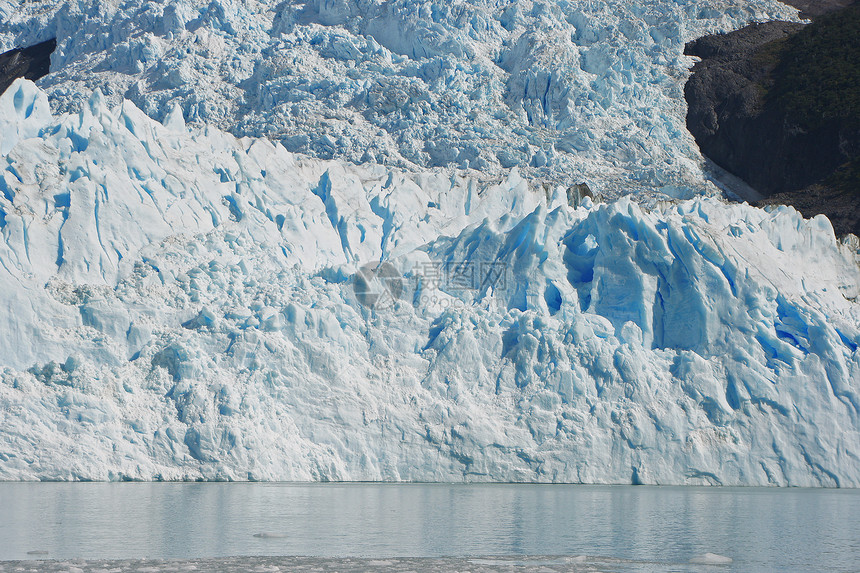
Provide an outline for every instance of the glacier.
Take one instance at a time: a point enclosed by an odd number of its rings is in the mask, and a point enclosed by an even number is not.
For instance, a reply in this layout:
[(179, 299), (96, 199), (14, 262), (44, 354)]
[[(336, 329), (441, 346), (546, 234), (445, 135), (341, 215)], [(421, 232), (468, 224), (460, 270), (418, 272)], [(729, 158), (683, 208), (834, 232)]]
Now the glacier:
[(683, 54), (684, 43), (706, 34), (733, 30), (751, 22), (779, 19), (797, 20), (797, 10), (774, 0), (610, 0), (510, 1), (324, 0), (265, 2), (258, 0), (74, 0), (0, 0), (0, 51), (57, 37), (50, 75), (40, 80), (55, 113), (79, 112), (95, 88), (101, 90), (112, 107), (127, 99), (150, 116), (162, 121), (177, 104), (190, 124), (214, 126), (238, 136), (265, 137), (279, 141), (290, 151), (353, 163), (373, 162), (409, 170), (444, 167), (468, 170), (470, 178), (492, 180), (516, 165), (524, 177), (559, 184), (586, 182), (606, 198), (623, 195), (686, 198), (715, 191), (703, 172), (699, 151), (685, 126), (683, 87), (693, 60)]
[(525, 177), (516, 167), (473, 178), (471, 172), (331, 160), (299, 154), (268, 138), (238, 137), (214, 126), (187, 123), (181, 98), (157, 122), (130, 100), (115, 102), (95, 89), (76, 111), (51, 112), (49, 91), (19, 79), (0, 98), (2, 161), (0, 183), (0, 348), (0, 480), (121, 480), (125, 479), (507, 481), (860, 487), (860, 245), (853, 235), (838, 241), (826, 217), (805, 220), (790, 207), (758, 209), (708, 196), (641, 204), (628, 197), (603, 204), (570, 192), (569, 186)]

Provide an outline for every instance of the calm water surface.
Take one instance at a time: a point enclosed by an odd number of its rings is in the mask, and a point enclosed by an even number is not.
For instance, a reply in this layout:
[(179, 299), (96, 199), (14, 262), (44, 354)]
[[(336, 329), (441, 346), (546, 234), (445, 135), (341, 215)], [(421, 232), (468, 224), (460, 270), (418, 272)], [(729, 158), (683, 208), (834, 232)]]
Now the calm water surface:
[(706, 570), (761, 571), (860, 571), (860, 490), (534, 485), (119, 483), (0, 483), (0, 560), (45, 559), (189, 559), (240, 555), (346, 557), (574, 556), (582, 554), (641, 562), (684, 563), (699, 555), (711, 553), (732, 557), (733, 565)]

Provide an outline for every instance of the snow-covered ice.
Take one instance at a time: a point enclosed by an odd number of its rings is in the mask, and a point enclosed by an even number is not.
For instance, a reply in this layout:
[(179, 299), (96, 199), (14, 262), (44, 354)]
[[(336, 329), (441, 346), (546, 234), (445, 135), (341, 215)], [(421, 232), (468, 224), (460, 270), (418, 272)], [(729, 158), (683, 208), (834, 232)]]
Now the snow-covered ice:
[(540, 1), (319, 0), (274, 2), (225, 0), (78, 0), (69, 2), (1, 0), (0, 5), (0, 50), (57, 37), (58, 47), (52, 58), (52, 73), (41, 81), (56, 112), (79, 111), (95, 88), (103, 90), (112, 106), (127, 98), (152, 117), (161, 121), (177, 103), (189, 121), (220, 127), (237, 135), (264, 136), (280, 140), (287, 149), (321, 157), (410, 168), (448, 166), (474, 170), (474, 176), (494, 177), (516, 165), (526, 177), (567, 184), (587, 181), (607, 197), (633, 192), (686, 197), (709, 188), (702, 175), (700, 154), (685, 126), (683, 87), (693, 60), (683, 55), (684, 43), (705, 34), (736, 29), (752, 21), (798, 18), (794, 9), (773, 0), (582, 0)]
[[(526, 481), (860, 486), (860, 308), (857, 240), (837, 241), (826, 217), (805, 220), (791, 208), (761, 210), (706, 197), (643, 208), (627, 199), (607, 204), (569, 201), (567, 187), (533, 182), (512, 168), (487, 181), (445, 171), (348, 164), (296, 155), (265, 139), (239, 139), (212, 126), (187, 126), (178, 106), (157, 123), (128, 100), (112, 106), (95, 90), (77, 112), (53, 116), (42, 112), (45, 93), (22, 79), (0, 98), (5, 122), (20, 126), (14, 147), (3, 155), (0, 182), (0, 332), (3, 368), (0, 384), (0, 479), (198, 479)], [(383, 261), (400, 272), (396, 298), (371, 306), (356, 290), (359, 269)]]

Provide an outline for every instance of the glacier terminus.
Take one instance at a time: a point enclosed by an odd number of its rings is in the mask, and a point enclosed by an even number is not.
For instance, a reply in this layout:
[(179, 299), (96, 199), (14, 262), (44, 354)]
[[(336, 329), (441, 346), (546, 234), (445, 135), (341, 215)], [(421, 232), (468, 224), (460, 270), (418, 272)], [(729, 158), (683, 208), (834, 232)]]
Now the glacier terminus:
[(682, 54), (685, 40), (757, 21), (798, 16), (789, 6), (769, 1), (553, 2), (314, 0), (304, 3), (161, 1), (0, 2), (0, 49), (57, 38), (50, 74), (36, 82), (18, 79), (0, 98), (0, 480), (96, 480), (475, 481), (860, 487), (860, 242), (852, 235), (838, 239), (825, 216), (805, 219), (791, 207), (757, 208), (724, 200), (684, 124), (683, 84), (693, 59)]

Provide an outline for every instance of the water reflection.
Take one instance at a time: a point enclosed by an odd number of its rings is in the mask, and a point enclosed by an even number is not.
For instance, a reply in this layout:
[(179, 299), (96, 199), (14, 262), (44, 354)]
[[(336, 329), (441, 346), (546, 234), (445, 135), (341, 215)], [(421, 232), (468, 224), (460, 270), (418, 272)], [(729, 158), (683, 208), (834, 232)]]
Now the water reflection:
[(658, 562), (683, 562), (708, 552), (732, 556), (740, 570), (782, 564), (782, 569), (806, 570), (853, 569), (860, 563), (860, 492), (848, 490), (799, 490), (606, 486), (464, 485), (129, 483), (125, 484), (1, 483), (0, 494), (0, 560), (28, 558), (27, 552), (46, 551), (51, 558), (190, 558), (234, 555), (395, 556), (542, 555), (594, 555)]

